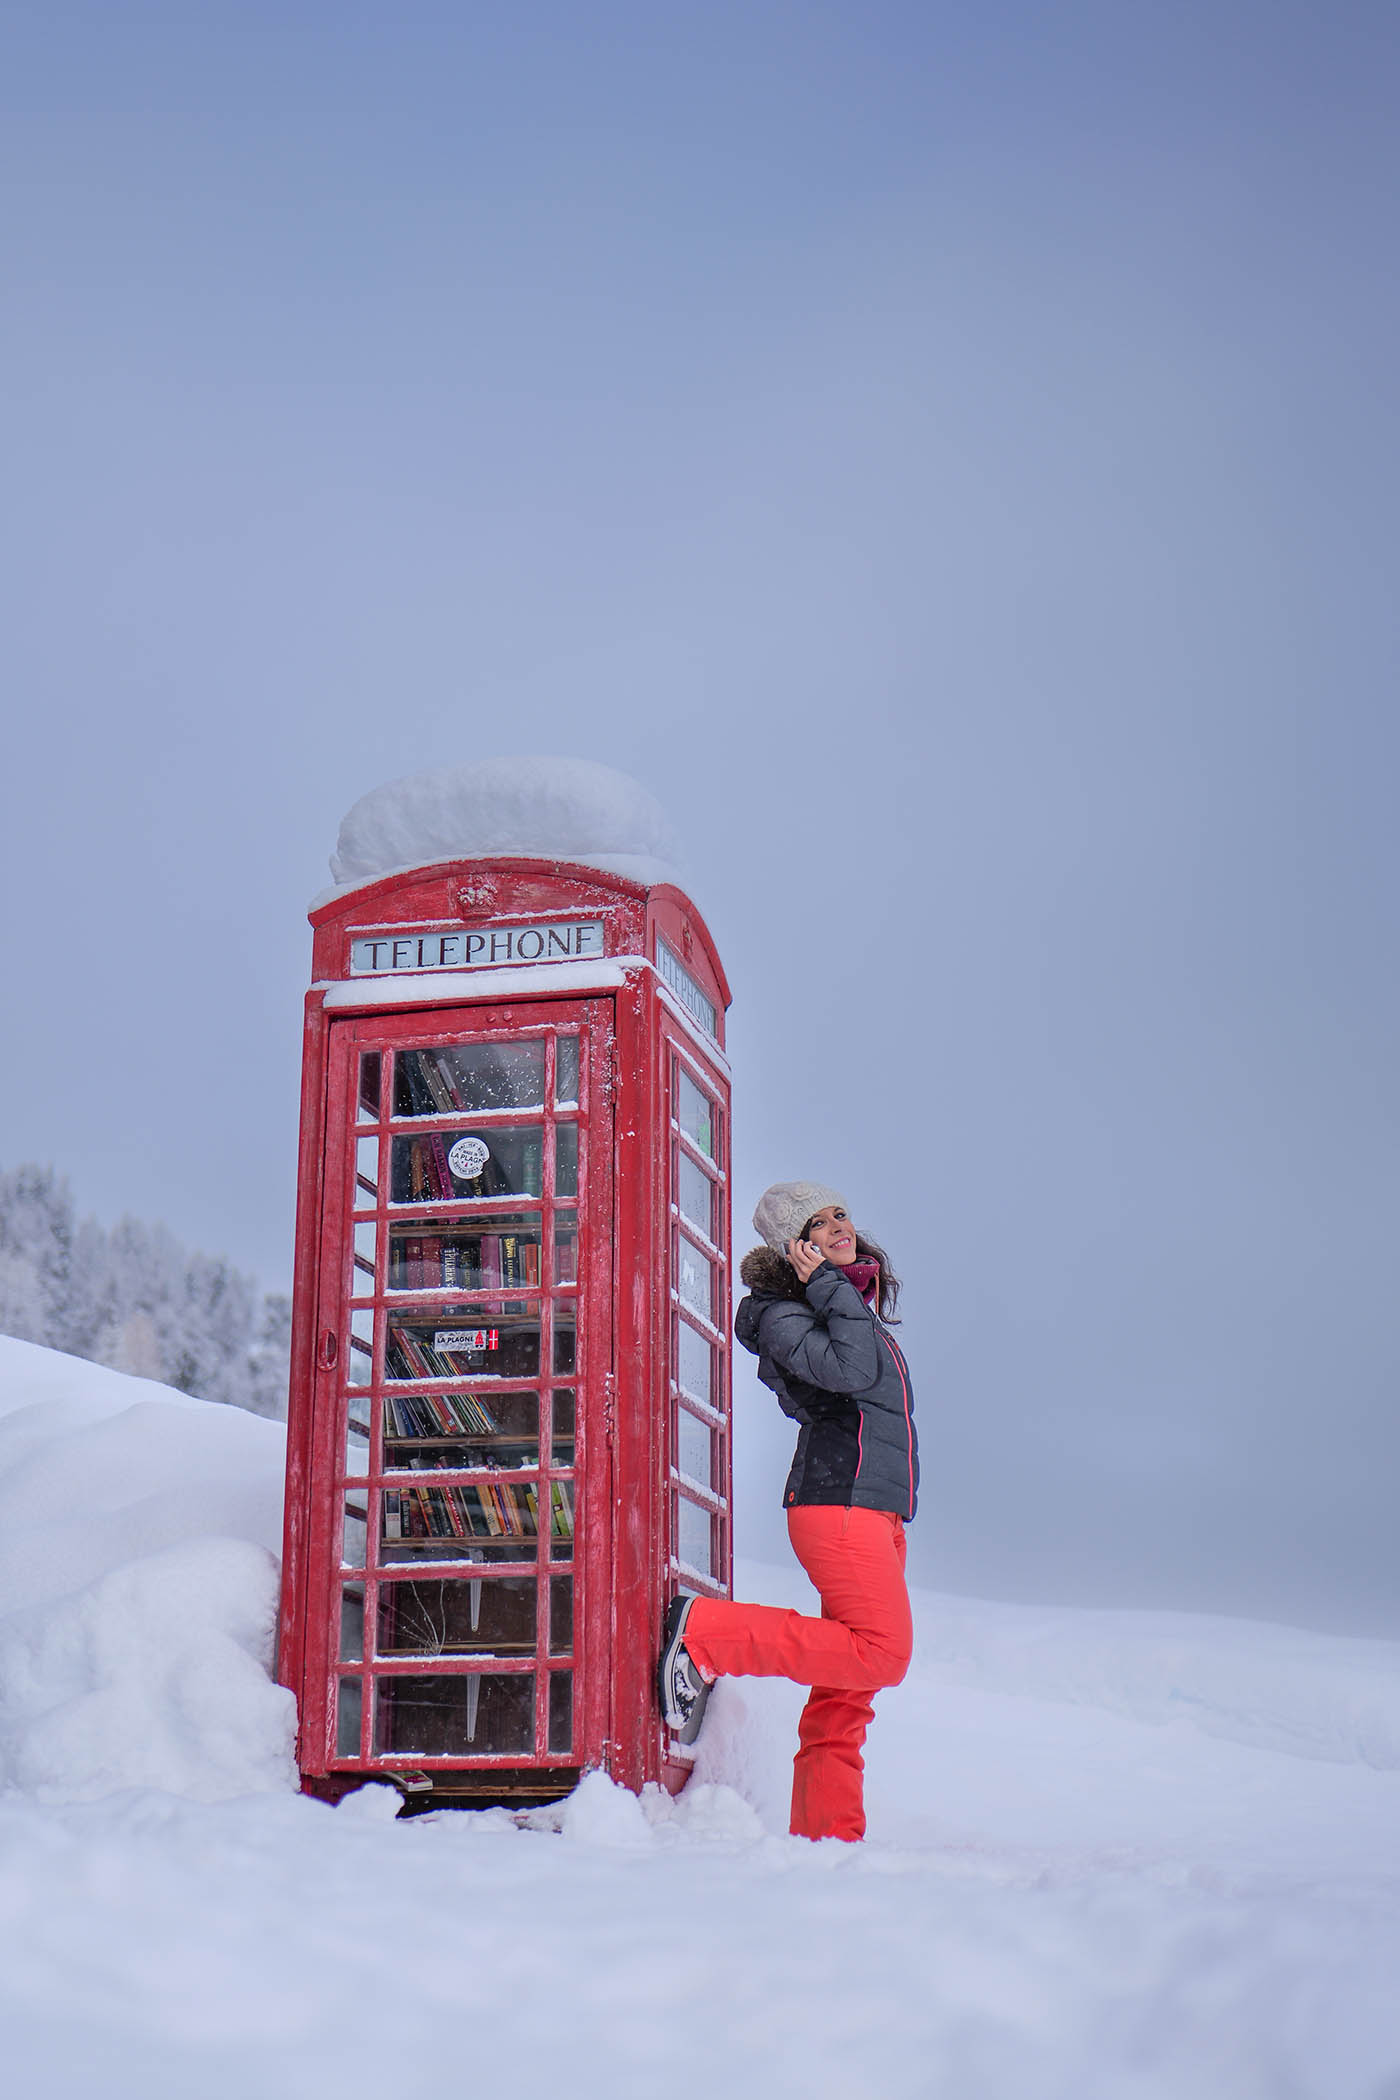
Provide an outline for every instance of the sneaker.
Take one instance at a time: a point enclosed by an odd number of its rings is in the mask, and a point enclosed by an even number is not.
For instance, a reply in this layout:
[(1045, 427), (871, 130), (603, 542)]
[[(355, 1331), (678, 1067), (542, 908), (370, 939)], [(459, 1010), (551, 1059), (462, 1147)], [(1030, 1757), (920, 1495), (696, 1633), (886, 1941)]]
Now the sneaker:
[(678, 1595), (669, 1605), (666, 1613), (657, 1675), (659, 1700), (665, 1724), (684, 1746), (693, 1743), (699, 1733), (711, 1686), (684, 1647), (684, 1629), (694, 1598)]

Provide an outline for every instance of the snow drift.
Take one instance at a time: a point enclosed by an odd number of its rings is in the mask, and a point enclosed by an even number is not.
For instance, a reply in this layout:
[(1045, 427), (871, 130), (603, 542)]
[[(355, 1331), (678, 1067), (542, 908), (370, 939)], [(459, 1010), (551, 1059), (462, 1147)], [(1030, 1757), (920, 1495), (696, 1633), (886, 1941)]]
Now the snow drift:
[(284, 1433), (280, 1425), (10, 1338), (0, 1338), (0, 1756), (0, 1781), (52, 1802), (94, 1799), (137, 1784), (206, 1800), (295, 1785), (293, 1701), (269, 1680), (276, 1612)]

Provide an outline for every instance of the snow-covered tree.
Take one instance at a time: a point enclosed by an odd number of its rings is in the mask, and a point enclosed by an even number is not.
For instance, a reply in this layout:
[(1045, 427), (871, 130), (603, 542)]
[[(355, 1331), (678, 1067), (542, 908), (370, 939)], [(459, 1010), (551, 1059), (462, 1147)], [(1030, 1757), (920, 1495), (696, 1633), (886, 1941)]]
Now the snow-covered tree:
[(63, 1350), (138, 1376), (156, 1378), (191, 1394), (278, 1418), (285, 1414), (290, 1336), (290, 1301), (281, 1294), (259, 1294), (254, 1281), (223, 1258), (185, 1250), (167, 1228), (125, 1216), (108, 1230), (89, 1217), (75, 1222), (68, 1186), (50, 1169), (30, 1164), (0, 1173), (0, 1331)]
[(23, 1338), (63, 1347), (70, 1284), (73, 1234), (73, 1205), (67, 1184), (50, 1168), (27, 1164), (0, 1174), (0, 1327)]

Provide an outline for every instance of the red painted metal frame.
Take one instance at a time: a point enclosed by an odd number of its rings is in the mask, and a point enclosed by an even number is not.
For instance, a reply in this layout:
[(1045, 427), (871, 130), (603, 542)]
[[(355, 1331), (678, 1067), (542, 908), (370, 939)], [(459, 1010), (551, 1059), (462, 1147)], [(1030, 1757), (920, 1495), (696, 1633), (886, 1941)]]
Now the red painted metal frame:
[[(544, 1123), (543, 1193), (538, 1200), (502, 1197), (480, 1207), (483, 1227), (502, 1209), (539, 1211), (542, 1249), (552, 1250), (554, 1222), (560, 1213), (578, 1216), (582, 1255), (578, 1284), (567, 1298), (542, 1286), (489, 1292), (491, 1299), (535, 1300), (541, 1309), (540, 1371), (489, 1385), (488, 1393), (537, 1390), (544, 1408), (554, 1390), (571, 1389), (576, 1395), (576, 1465), (558, 1470), (540, 1451), (539, 1480), (567, 1469), (577, 1482), (575, 1537), (595, 1543), (582, 1557), (591, 1568), (607, 1567), (604, 1399), (612, 1339), (604, 1326), (611, 1303), (610, 1146), (604, 1087), (611, 1049), (610, 1001), (589, 1001), (348, 1018), (334, 1022), (327, 1125), (330, 1156), (344, 1142), (336, 1188), (327, 1189), (321, 1268), (324, 1292), (335, 1304), (338, 1318), (321, 1333), (345, 1334), (351, 1299), (376, 1302), (375, 1364), (382, 1365), (389, 1301), (383, 1285), (390, 1223), (429, 1225), (469, 1207), (452, 1200), (395, 1211), (386, 1186), (393, 1121), (385, 1063), (378, 1125), (360, 1124), (355, 1117), (358, 1059), (366, 1051), (408, 1050), (421, 1045), (546, 1037), (545, 1110), (489, 1111), (492, 1127)], [(386, 1487), (402, 1486), (401, 1473), (385, 1478), (378, 1407), (366, 1482), (367, 1542), (365, 1570), (342, 1569), (337, 1552), (341, 1507), (362, 1483), (342, 1481), (344, 1359), (318, 1371), (314, 1475), (337, 1483), (335, 1493), (314, 1506), (310, 1561), (327, 1586), (310, 1600), (303, 1730), (325, 1770), (431, 1770), (440, 1760), (419, 1754), (376, 1754), (371, 1745), (371, 1699), (363, 1701), (359, 1755), (347, 1759), (335, 1753), (333, 1685), (338, 1676), (385, 1679), (397, 1675), (536, 1674), (536, 1750), (525, 1762), (533, 1769), (577, 1765), (575, 1756), (546, 1751), (548, 1655), (487, 1666), (457, 1659), (408, 1658), (339, 1667), (334, 1653), (341, 1583), (357, 1576), (377, 1589), (378, 1499)], [(575, 1577), (575, 1651), (596, 1651), (588, 1574), (575, 1557), (567, 1566), (549, 1557), (551, 1534), (544, 1532), (530, 1555), (476, 1569), (487, 1580), (534, 1573), (538, 1596), (537, 1624), (544, 1638), (550, 1578), (569, 1572)], [(354, 1200), (356, 1143), (372, 1135), (379, 1140), (377, 1292), (354, 1290), (351, 1219), (371, 1206)], [(579, 1032), (582, 1057), (578, 1112), (561, 1117), (553, 1107), (554, 1036), (545, 1031)], [(562, 1121), (579, 1125), (580, 1137), (579, 1200), (561, 1208), (553, 1192), (554, 1133)], [(575, 1730), (585, 1742), (602, 1739), (608, 1689), (596, 1670), (575, 1670)], [(553, 1371), (553, 1311), (561, 1302), (586, 1306), (575, 1373)], [(463, 1579), (466, 1562), (425, 1557), (421, 1563), (390, 1562), (385, 1580)], [(473, 1753), (470, 1769), (513, 1768), (523, 1762), (517, 1754)], [(399, 1135), (470, 1121), (461, 1114), (397, 1123)], [(370, 1406), (397, 1384), (381, 1376), (356, 1392)], [(415, 1305), (405, 1296), (395, 1308), (408, 1315)]]
[[(685, 894), (557, 862), (451, 862), (359, 887), (314, 912), (316, 984), (308, 996), (305, 1030), (280, 1674), (300, 1699), (303, 1783), (326, 1793), (404, 1768), (428, 1773), (444, 1792), (469, 1786), (484, 1800), (496, 1779), (515, 1793), (535, 1774), (546, 1792), (551, 1768), (602, 1766), (631, 1787), (656, 1778), (676, 1790), (689, 1773), (657, 1719), (651, 1670), (662, 1612), (676, 1586), (729, 1589), (729, 1094), (722, 1042), (728, 988), (707, 931)], [(594, 1229), (580, 1234), (580, 1360), (577, 1367), (574, 1748), (570, 1758), (371, 1756), (367, 1699), (359, 1760), (333, 1757), (345, 1385), (340, 1371), (316, 1370), (320, 1336), (334, 1331), (347, 1355), (351, 1243), (348, 1166), (356, 1133), (348, 1093), (361, 1050), (555, 1029), (579, 1027), (588, 1079), (580, 1088), (579, 1124), (592, 1134), (587, 1203)], [(680, 1224), (674, 1184), (671, 1074), (678, 1057), (720, 1114), (713, 1162), (692, 1153), (714, 1184), (718, 1240), (702, 1252), (720, 1265), (715, 1327), (718, 1479), (714, 1494), (689, 1494), (713, 1513), (714, 1582), (700, 1585), (672, 1567), (674, 1243)], [(386, 1005), (384, 981), (349, 979), (350, 941), (371, 930), (451, 931), (531, 919), (602, 919), (606, 946), (596, 990), (579, 982), (579, 964), (553, 998), (544, 972), (531, 969), (526, 996), (502, 1000), (499, 971), (486, 998), (470, 972), (397, 980)], [(714, 1044), (651, 967), (663, 938), (717, 1010)], [(378, 1277), (387, 1259), (388, 1071), (381, 1091)], [(368, 1488), (367, 1576), (373, 1582), (378, 1488)], [(418, 1658), (385, 1668), (364, 1660), (359, 1675), (422, 1674)], [(543, 1334), (538, 1391), (556, 1385)], [(556, 1562), (534, 1564), (542, 1602)], [(458, 1563), (425, 1561), (419, 1576), (457, 1571)], [(520, 1664), (537, 1672), (542, 1704), (548, 1656)], [(430, 1674), (466, 1672), (470, 1663), (435, 1661)], [(542, 1199), (542, 1245), (554, 1246), (546, 1199)]]

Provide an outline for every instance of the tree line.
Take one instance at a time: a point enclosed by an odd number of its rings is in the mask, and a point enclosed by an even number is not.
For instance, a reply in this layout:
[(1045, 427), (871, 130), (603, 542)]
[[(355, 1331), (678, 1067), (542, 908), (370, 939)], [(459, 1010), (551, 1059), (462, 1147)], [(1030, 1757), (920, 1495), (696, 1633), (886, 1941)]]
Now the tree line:
[(31, 1163), (0, 1172), (0, 1332), (47, 1346), (135, 1375), (159, 1380), (186, 1393), (277, 1419), (286, 1417), (291, 1300), (281, 1293), (265, 1293), (226, 1259), (186, 1250), (165, 1226), (124, 1217), (108, 1229), (92, 1218), (76, 1218), (68, 1183), (51, 1168)]

